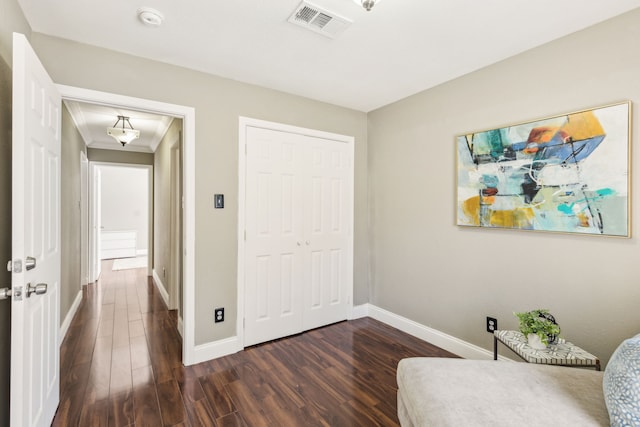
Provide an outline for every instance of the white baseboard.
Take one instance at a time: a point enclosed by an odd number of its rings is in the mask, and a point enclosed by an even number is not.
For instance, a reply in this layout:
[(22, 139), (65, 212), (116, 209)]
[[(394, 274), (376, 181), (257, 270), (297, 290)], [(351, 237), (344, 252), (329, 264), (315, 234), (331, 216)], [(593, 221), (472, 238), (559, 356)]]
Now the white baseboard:
[[(421, 324), (368, 303), (352, 307), (349, 320), (366, 317), (370, 317), (457, 355), (466, 359), (493, 360), (493, 352), (437, 330)], [(228, 338), (200, 345), (195, 347), (194, 364), (203, 362), (235, 353), (243, 349), (239, 342), (238, 336)], [(499, 360), (509, 361), (513, 360), (500, 355)], [(181, 319), (179, 319), (179, 327), (181, 327)]]
[(357, 305), (359, 306), (353, 306), (349, 317), (348, 320), (353, 320), (369, 316), (369, 308), (370, 304), (366, 303), (368, 304)]
[(236, 353), (243, 349), (236, 335), (232, 337), (195, 346), (193, 358), (193, 364), (195, 364), (207, 361), (232, 354)]
[[(437, 330), (421, 324), (378, 307), (367, 303), (367, 311), (369, 316), (377, 320), (446, 350), (466, 359), (493, 359), (493, 352)], [(498, 356), (500, 360), (511, 360), (502, 356)]]
[[(195, 349), (193, 359), (193, 364), (195, 364), (236, 353), (244, 349), (243, 348), (238, 337), (234, 336), (228, 338), (195, 346)], [(365, 305), (353, 306), (349, 319), (354, 319), (368, 316), (369, 304), (363, 304)], [(179, 327), (181, 327), (181, 319), (179, 319)], [(154, 272), (154, 279), (155, 277), (155, 270)]]
[(182, 316), (178, 316), (177, 323), (177, 329), (180, 336), (184, 338), (183, 330), (184, 326), (183, 325), (183, 321)]
[(61, 345), (64, 339), (72, 321), (78, 309), (82, 299), (82, 289), (77, 294), (75, 299), (65, 317), (65, 318), (60, 327), (59, 334), (59, 346)]
[(169, 296), (165, 286), (157, 273), (155, 269), (153, 269), (152, 273), (153, 281), (167, 307), (169, 306)]

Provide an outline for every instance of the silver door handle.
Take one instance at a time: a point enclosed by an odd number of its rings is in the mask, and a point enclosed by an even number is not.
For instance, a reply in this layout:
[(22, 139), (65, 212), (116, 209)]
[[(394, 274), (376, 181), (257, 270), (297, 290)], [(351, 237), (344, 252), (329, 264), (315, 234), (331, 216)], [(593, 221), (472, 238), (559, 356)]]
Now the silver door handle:
[(40, 283), (34, 286), (29, 283), (27, 286), (27, 296), (29, 298), (33, 292), (37, 295), (41, 295), (46, 293), (48, 284), (44, 283)]
[(2, 300), (10, 298), (12, 294), (12, 290), (8, 288), (4, 288), (0, 289), (0, 300)]
[(36, 258), (28, 256), (25, 261), (26, 270), (28, 271), (33, 269), (36, 268)]

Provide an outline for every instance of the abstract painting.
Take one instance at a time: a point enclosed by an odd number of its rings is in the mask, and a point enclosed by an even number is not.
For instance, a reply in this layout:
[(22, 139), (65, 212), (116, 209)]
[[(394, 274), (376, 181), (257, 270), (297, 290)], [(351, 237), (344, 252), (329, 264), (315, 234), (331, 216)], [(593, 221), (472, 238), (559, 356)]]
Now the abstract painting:
[(631, 102), (617, 104), (581, 111), (501, 128), (457, 136), (457, 224), (463, 226), (532, 230), (626, 237), (630, 236), (629, 146)]

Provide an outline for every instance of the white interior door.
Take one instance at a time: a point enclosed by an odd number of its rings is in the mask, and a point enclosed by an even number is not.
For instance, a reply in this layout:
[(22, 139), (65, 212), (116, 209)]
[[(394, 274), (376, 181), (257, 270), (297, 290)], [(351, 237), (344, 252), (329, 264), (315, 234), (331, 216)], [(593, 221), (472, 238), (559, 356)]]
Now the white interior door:
[(90, 252), (90, 282), (94, 282), (98, 280), (101, 272), (101, 262), (100, 258), (101, 248), (101, 241), (100, 237), (101, 225), (101, 172), (99, 167), (91, 162), (90, 169), (90, 222), (89, 226), (90, 228), (89, 238)]
[(250, 127), (247, 131), (246, 214), (245, 333), (243, 342), (246, 346), (297, 333), (302, 330), (303, 288), (302, 254), (303, 248), (303, 185), (303, 153), (296, 135)]
[(245, 248), (245, 316), (244, 345), (247, 346), (347, 319), (351, 304), (352, 282), (352, 237), (353, 175), (352, 148), (344, 142), (258, 127), (248, 127), (246, 131)]
[(182, 202), (181, 179), (180, 145), (178, 140), (171, 150), (171, 171), (170, 204), (171, 209), (170, 216), (170, 253), (171, 273), (169, 299), (169, 309), (173, 310), (177, 308), (179, 317), (183, 316), (180, 299), (182, 287)]
[(83, 150), (80, 153), (80, 224), (80, 230), (81, 242), (80, 246), (81, 268), (81, 285), (85, 285), (90, 282), (89, 273), (89, 228), (88, 224), (89, 216), (88, 199), (89, 201), (88, 186), (88, 172), (89, 174), (88, 159)]
[(348, 145), (342, 142), (324, 139), (307, 137), (304, 142), (310, 154), (310, 160), (307, 164), (307, 183), (305, 192), (309, 199), (305, 205), (305, 230), (304, 243), (306, 248), (303, 267), (305, 288), (303, 324), (303, 330), (307, 330), (347, 319), (350, 303), (350, 289), (353, 275), (350, 252), (352, 235), (351, 222), (353, 199), (351, 182), (353, 176), (352, 161)]
[[(60, 239), (60, 122), (61, 98), (56, 88), (24, 36), (14, 33), (13, 48), (13, 124), (12, 169), (12, 309), (11, 340), (11, 426), (47, 426), (51, 423), (59, 402), (59, 348), (58, 335), (59, 325)], [(46, 293), (39, 294), (46, 286)], [(38, 292), (31, 292), (37, 286)]]

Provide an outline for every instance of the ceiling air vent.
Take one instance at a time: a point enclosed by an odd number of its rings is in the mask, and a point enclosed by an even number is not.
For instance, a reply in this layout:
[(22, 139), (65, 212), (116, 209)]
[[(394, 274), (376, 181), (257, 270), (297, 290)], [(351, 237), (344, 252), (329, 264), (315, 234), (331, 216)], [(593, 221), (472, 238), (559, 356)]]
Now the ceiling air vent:
[(300, 26), (330, 38), (335, 38), (343, 32), (353, 21), (323, 9), (304, 0), (296, 9), (287, 21)]

